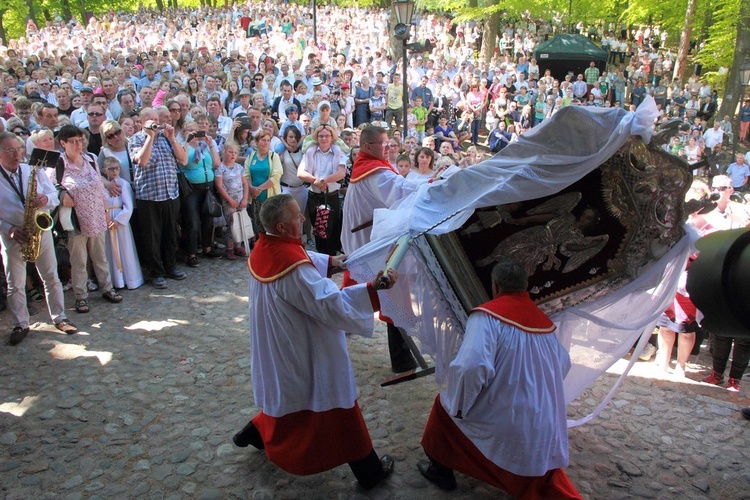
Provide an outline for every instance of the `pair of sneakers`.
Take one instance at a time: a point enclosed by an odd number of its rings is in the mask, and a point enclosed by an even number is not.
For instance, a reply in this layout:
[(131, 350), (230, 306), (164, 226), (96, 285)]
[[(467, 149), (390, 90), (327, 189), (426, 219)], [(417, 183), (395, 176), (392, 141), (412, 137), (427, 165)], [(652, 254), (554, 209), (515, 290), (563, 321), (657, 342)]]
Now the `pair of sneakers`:
[[(715, 385), (721, 385), (724, 381), (724, 375), (712, 370), (710, 374), (703, 380), (703, 382)], [(728, 391), (735, 392), (740, 392), (740, 379), (729, 377), (726, 388)]]

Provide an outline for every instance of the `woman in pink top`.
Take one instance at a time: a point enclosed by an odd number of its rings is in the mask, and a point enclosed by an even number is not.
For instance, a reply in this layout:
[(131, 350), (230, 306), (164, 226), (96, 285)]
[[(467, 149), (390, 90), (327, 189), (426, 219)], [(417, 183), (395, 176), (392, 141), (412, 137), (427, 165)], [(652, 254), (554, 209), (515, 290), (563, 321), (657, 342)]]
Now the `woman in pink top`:
[(96, 168), (96, 160), (84, 152), (84, 130), (72, 125), (65, 125), (59, 131), (58, 138), (64, 151), (59, 160), (64, 165), (60, 176), (56, 173), (59, 168), (55, 168), (55, 182), (63, 192), (60, 197), (62, 207), (73, 207), (78, 221), (78, 227), (68, 239), (68, 248), (70, 255), (72, 283), (76, 299), (76, 311), (80, 313), (89, 313), (87, 285), (87, 261), (90, 256), (104, 300), (117, 304), (124, 299), (114, 290), (106, 256), (106, 232), (110, 223), (106, 209), (106, 194), (101, 177)]

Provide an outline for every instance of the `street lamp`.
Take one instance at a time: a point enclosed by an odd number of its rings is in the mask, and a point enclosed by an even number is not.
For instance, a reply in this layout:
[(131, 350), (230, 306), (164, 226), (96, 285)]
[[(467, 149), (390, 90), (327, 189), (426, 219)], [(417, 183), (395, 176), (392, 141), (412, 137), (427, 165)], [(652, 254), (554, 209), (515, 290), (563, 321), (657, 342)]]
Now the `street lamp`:
[(734, 159), (738, 143), (740, 139), (741, 122), (742, 114), (742, 108), (745, 97), (745, 88), (750, 86), (750, 57), (746, 56), (743, 63), (738, 71), (740, 88), (739, 105), (740, 112), (738, 114), (737, 129), (734, 134), (733, 149), (733, 159)]
[(403, 42), (402, 57), (402, 130), (402, 139), (406, 138), (407, 131), (408, 111), (408, 101), (409, 103), (407, 76), (407, 42), (410, 36), (410, 28), (414, 12), (414, 2), (411, 0), (394, 0), (393, 7), (396, 17), (397, 23), (394, 27), (394, 37), (398, 40)]

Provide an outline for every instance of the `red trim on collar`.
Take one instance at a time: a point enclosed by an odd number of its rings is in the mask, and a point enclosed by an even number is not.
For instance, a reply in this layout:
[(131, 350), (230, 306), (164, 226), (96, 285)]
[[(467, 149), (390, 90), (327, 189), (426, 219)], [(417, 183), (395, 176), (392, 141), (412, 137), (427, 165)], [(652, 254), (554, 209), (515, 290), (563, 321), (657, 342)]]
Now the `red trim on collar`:
[(312, 261), (307, 253), (301, 240), (293, 238), (269, 235), (261, 233), (248, 260), (248, 267), (251, 274), (255, 279), (263, 283), (269, 283), (280, 279), (299, 266), (306, 264), (312, 265)]
[(356, 183), (366, 178), (370, 175), (381, 170), (388, 170), (398, 174), (398, 172), (388, 161), (373, 157), (360, 150), (353, 165), (350, 183)]
[(469, 312), (483, 312), (497, 319), (502, 322), (520, 329), (528, 333), (545, 334), (553, 332), (556, 328), (553, 322), (532, 302), (528, 292), (512, 292), (500, 294), (492, 300), (474, 308)]

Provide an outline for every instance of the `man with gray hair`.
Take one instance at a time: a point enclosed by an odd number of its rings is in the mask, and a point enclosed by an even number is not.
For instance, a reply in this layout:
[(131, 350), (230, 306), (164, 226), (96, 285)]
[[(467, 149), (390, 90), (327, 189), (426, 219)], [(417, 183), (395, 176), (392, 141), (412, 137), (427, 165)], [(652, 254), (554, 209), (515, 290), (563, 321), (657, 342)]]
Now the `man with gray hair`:
[(237, 446), (262, 448), (270, 460), (289, 473), (300, 475), (316, 474), (347, 463), (363, 488), (371, 489), (391, 474), (394, 462), (388, 455), (378, 458), (356, 399), (356, 387), (343, 330), (370, 337), (373, 327), (373, 314), (380, 306), (377, 290), (389, 289), (397, 279), (396, 270), (388, 269), (386, 281), (382, 270), (371, 282), (339, 290), (336, 284), (326, 277), (336, 267), (343, 267), (344, 256), (333, 257), (305, 250), (301, 238), (304, 219), (298, 204), (291, 195), (283, 194), (268, 198), (260, 212), (261, 221), (267, 232), (261, 233), (248, 261), (251, 277), (249, 285), (249, 314), (251, 349), (251, 376), (255, 400), (261, 411), (232, 440)]
[(527, 291), (528, 277), (523, 267), (515, 261), (500, 261), (492, 270), (492, 300), (472, 310), (467, 323), (465, 337), (457, 355), (448, 367), (447, 388), (437, 397), (427, 423), (422, 445), (429, 460), (419, 461), (418, 468), (423, 476), (441, 488), (450, 491), (457, 487), (453, 469), (503, 490), (515, 498), (581, 499), (580, 494), (564, 472), (569, 460), (563, 380), (571, 366), (570, 357), (554, 334), (556, 326), (531, 300)]

